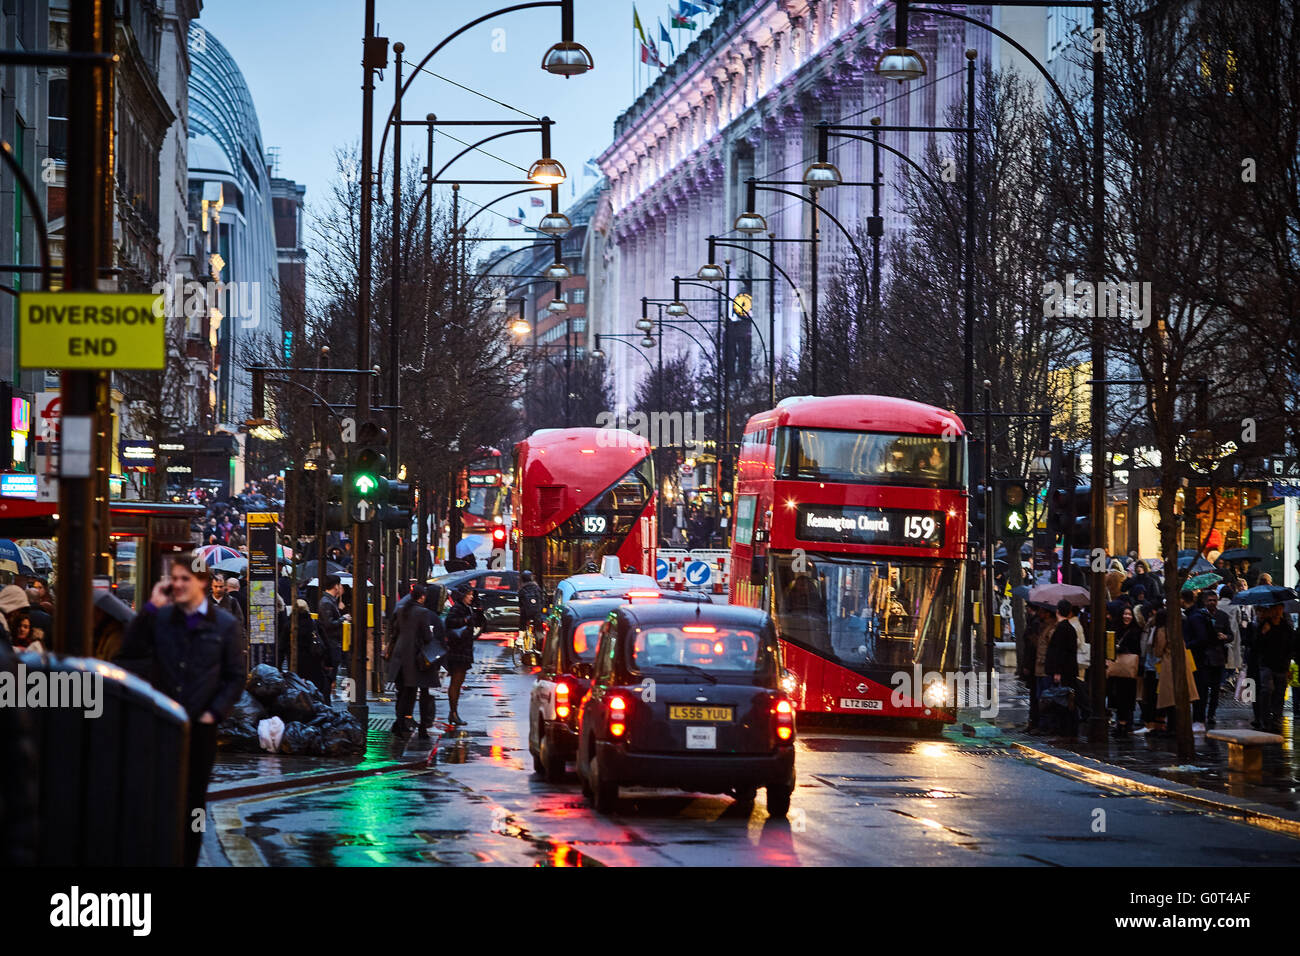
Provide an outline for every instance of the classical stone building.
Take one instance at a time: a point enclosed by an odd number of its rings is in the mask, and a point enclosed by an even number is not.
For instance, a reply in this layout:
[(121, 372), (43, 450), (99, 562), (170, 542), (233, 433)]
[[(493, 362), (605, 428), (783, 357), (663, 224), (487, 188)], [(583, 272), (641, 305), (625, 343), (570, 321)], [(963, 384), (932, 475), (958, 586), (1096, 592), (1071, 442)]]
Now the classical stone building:
[[(591, 263), (591, 331), (632, 333), (642, 297), (669, 298), (674, 274), (692, 278), (705, 261), (709, 234), (744, 239), (731, 228), (746, 201), (744, 181), (750, 176), (789, 183), (779, 188), (805, 193), (799, 182), (817, 147), (814, 125), (823, 121), (867, 125), (873, 116), (892, 126), (940, 126), (950, 105), (964, 104), (966, 50), (975, 50), (978, 62), (1033, 71), (1016, 52), (983, 29), (954, 20), (913, 13), (909, 45), (924, 56), (929, 75), (906, 86), (873, 73), (880, 52), (894, 42), (894, 4), (875, 0), (725, 0), (717, 17), (615, 123), (614, 140), (598, 159), (610, 188), (593, 221), (604, 237), (598, 263)], [(777, 260), (799, 290), (777, 277), (775, 339), (777, 358), (797, 356), (803, 345), (800, 299), (809, 306), (811, 272), (806, 243), (777, 245)], [(1046, 57), (1050, 14), (1044, 9), (999, 9), (972, 4), (953, 8), (999, 27), (1041, 60)], [(749, 285), (754, 301), (753, 315), (765, 341), (754, 340), (755, 358), (767, 339), (767, 264), (743, 251), (718, 250), (718, 265), (730, 260), (732, 295)], [(810, 231), (810, 205), (792, 197), (760, 192), (756, 206), (777, 238), (807, 238)], [(870, 188), (844, 186), (820, 192), (821, 203), (852, 232), (871, 208)], [(847, 182), (863, 182), (871, 177), (871, 147), (851, 140), (831, 140), (831, 156)], [(907, 228), (896, 187), (902, 161), (887, 156), (883, 169), (882, 211), (886, 238)], [(609, 353), (621, 401), (635, 391), (639, 360), (620, 349)], [(882, 140), (917, 161), (923, 159), (928, 133), (888, 133)], [(834, 225), (822, 220), (821, 262), (828, 264), (851, 250)], [(673, 335), (663, 346), (699, 350), (698, 336)], [(824, 303), (829, 267), (823, 266), (820, 285)]]

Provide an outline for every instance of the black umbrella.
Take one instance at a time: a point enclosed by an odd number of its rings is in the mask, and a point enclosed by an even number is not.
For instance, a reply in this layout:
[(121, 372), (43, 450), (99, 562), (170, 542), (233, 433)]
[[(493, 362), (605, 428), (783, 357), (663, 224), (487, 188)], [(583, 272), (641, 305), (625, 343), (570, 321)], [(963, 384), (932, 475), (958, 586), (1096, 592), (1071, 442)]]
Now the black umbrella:
[(1252, 605), (1263, 606), (1274, 605), (1296, 600), (1298, 596), (1294, 589), (1272, 585), (1257, 585), (1257, 586), (1238, 592), (1232, 596), (1232, 603), (1236, 605)]
[(1239, 548), (1222, 552), (1218, 557), (1222, 560), (1230, 562), (1244, 561), (1252, 564), (1264, 559), (1263, 556), (1252, 553), (1243, 548)]
[(1179, 571), (1187, 571), (1192, 575), (1216, 571), (1214, 565), (1204, 558), (1195, 553), (1188, 555), (1178, 557), (1178, 567)]
[[(308, 559), (297, 567), (297, 576), (299, 584), (317, 576), (319, 569), (319, 561), (314, 559)], [(334, 574), (340, 575), (349, 573), (343, 567), (333, 562), (326, 560), (325, 565), (325, 575)]]

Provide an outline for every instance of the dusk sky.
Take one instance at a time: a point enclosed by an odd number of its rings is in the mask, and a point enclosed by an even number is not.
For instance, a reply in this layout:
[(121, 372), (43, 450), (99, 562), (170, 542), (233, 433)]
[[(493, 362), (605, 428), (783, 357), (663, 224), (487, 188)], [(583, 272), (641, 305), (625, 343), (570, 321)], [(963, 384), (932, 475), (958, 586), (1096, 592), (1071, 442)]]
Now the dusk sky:
[[(635, 87), (632, 4), (626, 0), (577, 0), (575, 38), (590, 49), (597, 68), (584, 76), (565, 80), (540, 70), (541, 55), (560, 35), (558, 7), (512, 13), (475, 27), (453, 41), (426, 67), (447, 80), (424, 74), (412, 84), (404, 101), (405, 118), (421, 118), (431, 112), (448, 119), (524, 118), (517, 113), (451, 85), (450, 79), (534, 116), (554, 118), (553, 152), (570, 174), (562, 193), (562, 206), (597, 182), (583, 164), (610, 144), (614, 120), (644, 87)], [(365, 14), (363, 0), (319, 0), (309, 3), (275, 0), (205, 0), (199, 24), (225, 45), (241, 68), (252, 93), (266, 147), (280, 147), (278, 174), (305, 184), (309, 212), (326, 198), (336, 171), (335, 149), (359, 143), (361, 122), (360, 57)], [(377, 0), (377, 33), (406, 44), (405, 60), (417, 62), (447, 34), (468, 21), (511, 3), (506, 0)], [(525, 172), (485, 155), (469, 154), (452, 168), (466, 179), (522, 179)], [(539, 152), (538, 136), (522, 134), (488, 145), (491, 152), (526, 169)], [(524, 196), (495, 205), (502, 215), (483, 214), (475, 224), (489, 222), (492, 236), (525, 236), (525, 231), (505, 222), (521, 204), (534, 223), (538, 214)], [(391, 46), (389, 67), (376, 89), (376, 146), (394, 94)], [(658, 36), (657, 19), (669, 24), (666, 2), (637, 4), (646, 32)], [(406, 159), (423, 158), (427, 136), (422, 128), (405, 127), (403, 149)], [(469, 201), (487, 202), (517, 186), (467, 187), (462, 194)], [(464, 147), (445, 138), (435, 148), (438, 166)], [(454, 129), (447, 132), (470, 142), (496, 131)], [(672, 31), (679, 51), (691, 37), (686, 31)], [(391, 171), (391, 139), (384, 169)], [(644, 85), (647, 67), (639, 67)]]

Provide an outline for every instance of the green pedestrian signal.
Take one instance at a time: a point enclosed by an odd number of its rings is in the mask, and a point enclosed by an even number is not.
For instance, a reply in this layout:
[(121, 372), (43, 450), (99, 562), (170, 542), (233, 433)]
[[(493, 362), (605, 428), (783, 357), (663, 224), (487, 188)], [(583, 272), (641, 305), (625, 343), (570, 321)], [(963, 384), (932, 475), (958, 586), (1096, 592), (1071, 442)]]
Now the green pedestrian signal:
[(388, 432), (375, 422), (364, 422), (358, 429), (356, 450), (351, 459), (347, 486), (349, 490), (348, 512), (354, 520), (364, 523), (375, 519), (386, 496), (388, 463), (385, 453), (388, 445)]
[(1019, 537), (1028, 535), (1030, 529), (1027, 511), (1028, 494), (1025, 483), (1013, 480), (1000, 480), (998, 497), (999, 515), (998, 526), (1002, 535)]

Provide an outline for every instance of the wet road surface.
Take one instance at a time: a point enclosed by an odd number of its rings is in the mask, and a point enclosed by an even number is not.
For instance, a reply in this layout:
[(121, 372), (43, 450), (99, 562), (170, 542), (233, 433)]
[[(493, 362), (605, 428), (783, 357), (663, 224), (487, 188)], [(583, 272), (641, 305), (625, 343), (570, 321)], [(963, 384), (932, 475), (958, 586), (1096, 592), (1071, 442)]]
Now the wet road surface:
[[(437, 742), (436, 759), (428, 769), (399, 771), (319, 786), (305, 779), (280, 792), (213, 802), (203, 859), (211, 865), (823, 865), (1006, 865), (1091, 866), (1300, 864), (1300, 840), (1156, 797), (1140, 795), (1055, 773), (996, 744), (951, 736), (930, 740), (817, 732), (799, 736), (797, 759), (798, 784), (787, 821), (767, 817), (762, 790), (750, 814), (741, 813), (727, 796), (625, 790), (614, 815), (602, 818), (585, 802), (572, 772), (564, 784), (550, 786), (531, 773), (525, 712), (533, 675), (513, 665), (502, 639), (481, 639), (460, 707), (469, 724), (435, 741), (386, 742), (391, 760), (417, 760)], [(446, 715), (445, 691), (439, 691), (439, 714)], [(371, 715), (392, 714), (375, 704)]]

